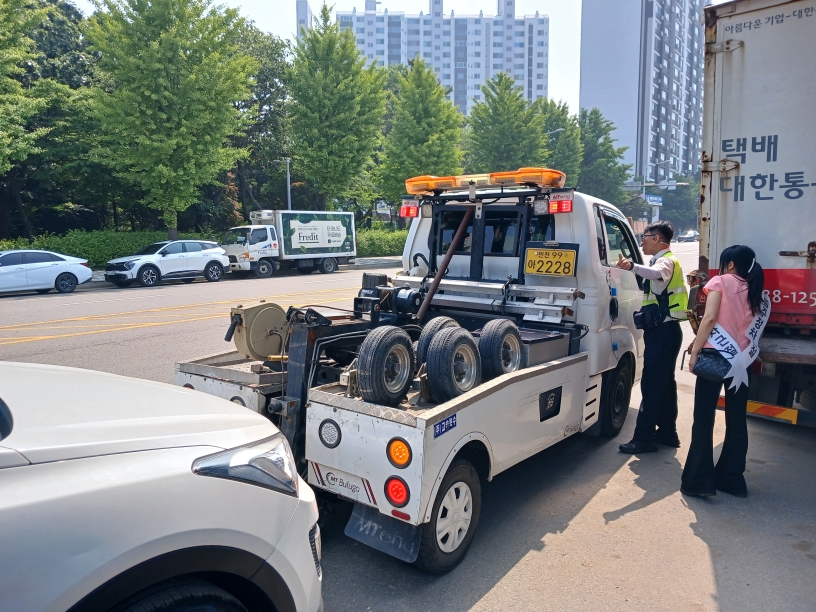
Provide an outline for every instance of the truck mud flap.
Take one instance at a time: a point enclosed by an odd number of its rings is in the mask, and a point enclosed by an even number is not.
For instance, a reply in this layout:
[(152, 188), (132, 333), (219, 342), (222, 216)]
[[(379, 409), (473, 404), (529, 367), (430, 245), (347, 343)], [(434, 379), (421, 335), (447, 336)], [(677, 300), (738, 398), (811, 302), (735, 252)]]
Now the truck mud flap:
[(419, 550), (421, 533), (421, 527), (409, 524), (382, 514), (376, 509), (355, 503), (353, 512), (345, 529), (345, 534), (349, 537), (369, 546), (379, 551), (390, 555), (408, 563), (413, 563), (417, 558)]

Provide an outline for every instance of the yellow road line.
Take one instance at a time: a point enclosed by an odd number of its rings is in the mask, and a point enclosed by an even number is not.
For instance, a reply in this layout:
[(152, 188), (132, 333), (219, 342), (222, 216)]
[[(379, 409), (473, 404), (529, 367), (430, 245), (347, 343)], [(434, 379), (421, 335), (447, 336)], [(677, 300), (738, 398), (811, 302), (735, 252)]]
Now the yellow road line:
[(141, 313), (151, 313), (199, 307), (213, 307), (225, 304), (236, 304), (263, 299), (270, 301), (280, 298), (317, 294), (334, 293), (345, 291), (356, 290), (356, 287), (344, 287), (322, 290), (317, 290), (276, 295), (271, 297), (263, 296), (244, 298), (236, 298), (221, 301), (172, 306), (97, 315), (86, 316), (19, 324), (0, 326), (0, 330), (15, 329), (40, 325), (77, 321), (95, 320), (128, 315), (137, 315)]
[[(0, 338), (0, 346), (73, 337), (89, 335), (102, 334), (128, 330), (179, 324), (184, 323), (203, 321), (226, 317), (222, 312), (220, 314), (183, 320), (162, 321), (127, 325), (110, 329), (101, 329), (57, 335), (46, 335), (12, 338)], [(351, 296), (343, 296), (345, 297), (329, 300), (321, 300), (326, 303), (340, 302), (349, 300)], [(293, 305), (299, 308), (308, 304)]]

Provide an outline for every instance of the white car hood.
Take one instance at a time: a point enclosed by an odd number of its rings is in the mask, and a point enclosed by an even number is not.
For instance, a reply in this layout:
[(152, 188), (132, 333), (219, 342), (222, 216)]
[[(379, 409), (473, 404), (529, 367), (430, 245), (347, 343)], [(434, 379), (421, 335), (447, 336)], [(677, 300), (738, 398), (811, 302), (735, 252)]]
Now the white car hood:
[(106, 263), (110, 264), (123, 263), (130, 261), (135, 261), (145, 256), (142, 255), (133, 255), (129, 256), (112, 259)]
[(187, 446), (209, 446), (226, 449), (269, 437), (279, 430), (262, 416), (232, 402), (182, 387), (87, 370), (44, 365), (0, 362), (0, 396), (12, 413), (13, 425), (10, 435), (0, 442), (0, 446), (16, 451), (31, 463), (39, 463), (118, 453)]

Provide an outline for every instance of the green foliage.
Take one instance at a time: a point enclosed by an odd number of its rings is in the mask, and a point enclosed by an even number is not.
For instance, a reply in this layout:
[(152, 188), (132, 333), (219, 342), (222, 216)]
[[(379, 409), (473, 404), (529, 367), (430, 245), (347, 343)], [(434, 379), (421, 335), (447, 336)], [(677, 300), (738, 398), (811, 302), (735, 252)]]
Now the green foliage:
[(541, 99), (537, 102), (539, 111), (544, 117), (544, 134), (560, 129), (564, 131), (549, 135), (548, 147), (551, 151), (544, 164), (548, 167), (559, 170), (567, 175), (565, 186), (573, 186), (578, 185), (583, 157), (583, 145), (581, 141), (581, 134), (577, 116), (570, 115), (568, 106), (565, 102), (557, 103), (553, 100), (547, 99)]
[(472, 107), (468, 123), (465, 158), (468, 171), (478, 173), (517, 169), (521, 167), (541, 166), (548, 157), (547, 138), (544, 134), (544, 117), (537, 111), (537, 107), (528, 105), (521, 89), (510, 76), (504, 73), (500, 73), (480, 87), (485, 99)]
[[(45, 234), (36, 237), (30, 245), (27, 239), (7, 240), (0, 240), (0, 250), (26, 248), (49, 250), (72, 256), (88, 259), (90, 267), (97, 269), (102, 267), (111, 259), (131, 255), (149, 244), (166, 239), (166, 233), (159, 231), (128, 232), (98, 231), (90, 232), (74, 230), (63, 236)], [(179, 235), (179, 238), (193, 238), (214, 239), (215, 235), (187, 233)]]
[(21, 161), (39, 150), (35, 141), (48, 131), (43, 128), (30, 129), (27, 122), (47, 105), (46, 101), (37, 87), (24, 89), (17, 77), (26, 73), (21, 66), (33, 59), (33, 42), (28, 34), (46, 17), (46, 10), (29, 0), (0, 0), (0, 176), (9, 171), (15, 161)]
[(353, 178), (360, 174), (366, 162), (371, 156), (380, 138), (385, 108), (385, 71), (372, 65), (367, 68), (350, 31), (341, 31), (332, 18), (329, 7), (324, 4), (314, 27), (305, 32), (297, 44), (290, 76), (291, 94), (294, 102), (292, 110), (292, 134), (295, 141), (296, 161), (303, 172), (325, 199), (342, 195), (348, 188)]
[(396, 103), (392, 130), (385, 139), (384, 159), (380, 172), (380, 180), (384, 196), (391, 201), (397, 201), (405, 192), (405, 178), (423, 174), (448, 175), (461, 173), (462, 152), (460, 148), (462, 116), (452, 102), (446, 98), (444, 89), (439, 83), (434, 72), (420, 59), (416, 59), (407, 75), (400, 77), (399, 86), (400, 96)]
[(373, 230), (358, 231), (357, 236), (357, 253), (358, 257), (384, 256), (394, 255), (401, 255), (403, 251), (408, 234), (408, 230), (402, 230), (390, 231), (378, 229), (371, 229)]
[(628, 193), (623, 202), (616, 204), (624, 215), (634, 220), (651, 219), (651, 207), (642, 197), (642, 193)]
[(649, 190), (663, 197), (663, 206), (660, 212), (661, 219), (669, 220), (675, 226), (675, 236), (682, 230), (697, 229), (700, 200), (700, 181), (695, 177), (687, 177), (676, 173), (672, 178), (679, 183), (688, 183), (688, 185), (678, 185), (675, 190), (660, 190), (655, 188)]
[(287, 41), (261, 31), (252, 24), (244, 24), (238, 42), (240, 51), (256, 61), (250, 97), (238, 103), (239, 112), (245, 117), (247, 126), (246, 133), (231, 139), (234, 146), (248, 149), (248, 157), (238, 162), (234, 172), (238, 185), (237, 196), (242, 205), (245, 219), (249, 219), (249, 210), (256, 208), (286, 208), (286, 164), (273, 161), (291, 156), (291, 145), (288, 138), (290, 101), (286, 74), (289, 67), (288, 57), (289, 45)]
[(583, 147), (583, 160), (578, 185), (580, 191), (617, 205), (626, 201), (627, 197), (622, 187), (627, 178), (631, 166), (620, 163), (627, 147), (615, 148), (612, 136), (614, 125), (610, 120), (604, 118), (596, 107), (591, 110), (581, 109), (579, 117), (580, 134)]
[(92, 50), (101, 54), (100, 67), (110, 81), (95, 91), (95, 115), (100, 127), (100, 145), (94, 152), (95, 159), (113, 169), (116, 174), (143, 192), (142, 203), (161, 211), (171, 235), (177, 226), (177, 214), (197, 201), (201, 186), (215, 181), (219, 172), (233, 167), (247, 151), (229, 146), (227, 138), (242, 131), (242, 119), (235, 104), (249, 98), (250, 75), (253, 69), (253, 59), (238, 52), (238, 37), (242, 23), (236, 10), (211, 7), (209, 0), (94, 0), (98, 10), (89, 22), (88, 33)]

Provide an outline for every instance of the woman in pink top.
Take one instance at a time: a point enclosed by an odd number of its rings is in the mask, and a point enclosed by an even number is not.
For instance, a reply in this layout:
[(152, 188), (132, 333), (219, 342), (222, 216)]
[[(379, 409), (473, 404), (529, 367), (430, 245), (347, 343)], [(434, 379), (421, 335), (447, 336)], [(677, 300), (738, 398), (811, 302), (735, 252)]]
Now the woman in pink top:
[[(694, 419), (691, 443), (682, 476), (681, 493), (704, 497), (716, 495), (717, 489), (739, 497), (748, 496), (744, 474), (748, 443), (746, 416), (748, 385), (742, 385), (729, 389), (731, 378), (726, 379), (725, 405), (726, 433), (720, 457), (715, 468), (713, 460), (713, 430), (717, 404), (724, 383), (711, 382), (698, 377), (695, 385)], [(713, 348), (708, 339), (716, 323), (725, 330), (738, 345), (740, 350), (746, 349), (751, 343), (745, 334), (761, 308), (764, 276), (761, 266), (756, 262), (754, 251), (747, 246), (737, 245), (725, 249), (720, 256), (720, 275), (709, 280), (704, 289), (707, 296), (705, 312), (691, 351), (689, 367), (692, 372), (701, 348)]]

